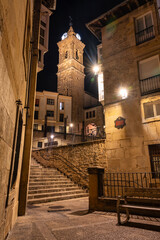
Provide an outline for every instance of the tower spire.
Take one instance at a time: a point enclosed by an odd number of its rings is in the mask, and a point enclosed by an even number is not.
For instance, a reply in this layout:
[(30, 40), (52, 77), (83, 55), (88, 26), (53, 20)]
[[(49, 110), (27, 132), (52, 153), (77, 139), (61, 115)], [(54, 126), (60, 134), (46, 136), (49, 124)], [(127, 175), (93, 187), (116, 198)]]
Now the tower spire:
[(72, 19), (71, 15), (70, 17), (69, 15), (69, 25), (70, 27), (73, 26)]

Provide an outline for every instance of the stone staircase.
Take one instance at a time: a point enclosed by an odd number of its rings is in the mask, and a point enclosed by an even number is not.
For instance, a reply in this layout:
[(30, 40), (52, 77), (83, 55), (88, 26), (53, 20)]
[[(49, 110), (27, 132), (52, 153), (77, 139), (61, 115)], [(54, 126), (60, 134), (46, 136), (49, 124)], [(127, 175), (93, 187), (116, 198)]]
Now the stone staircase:
[(77, 185), (72, 182), (72, 181), (57, 170), (52, 168), (47, 168), (43, 167), (33, 159), (32, 159), (31, 163), (30, 174), (29, 183), (28, 200), (28, 204), (37, 204), (50, 202), (64, 200), (76, 198), (86, 197), (89, 195)]

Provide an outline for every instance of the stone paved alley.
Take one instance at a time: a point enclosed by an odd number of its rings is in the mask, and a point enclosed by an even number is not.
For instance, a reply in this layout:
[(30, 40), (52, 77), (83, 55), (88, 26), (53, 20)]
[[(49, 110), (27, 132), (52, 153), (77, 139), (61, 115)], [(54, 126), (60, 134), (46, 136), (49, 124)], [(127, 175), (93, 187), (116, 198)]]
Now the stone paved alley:
[(146, 217), (137, 217), (135, 216), (131, 218), (131, 222), (129, 226), (117, 226), (117, 221), (116, 214), (114, 213), (98, 212), (88, 213), (88, 198), (83, 198), (79, 199), (69, 200), (55, 202), (50, 204), (46, 204), (28, 207), (26, 216), (22, 217), (19, 217), (13, 229), (6, 240), (83, 240), (101, 240), (105, 239), (110, 240), (120, 239), (141, 240), (156, 240), (160, 239), (160, 219), (150, 219)]

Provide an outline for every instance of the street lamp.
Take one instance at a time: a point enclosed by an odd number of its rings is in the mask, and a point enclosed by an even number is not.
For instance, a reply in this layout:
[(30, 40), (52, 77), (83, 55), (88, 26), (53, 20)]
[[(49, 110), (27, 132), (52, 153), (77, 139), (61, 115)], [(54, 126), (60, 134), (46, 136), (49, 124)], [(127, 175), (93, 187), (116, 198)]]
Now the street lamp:
[(95, 75), (97, 75), (100, 69), (98, 65), (94, 65), (93, 67), (93, 71)]
[(120, 88), (119, 91), (119, 95), (120, 95), (122, 99), (126, 99), (128, 96), (128, 92), (126, 88)]
[(53, 134), (49, 137), (53, 140), (54, 136)]

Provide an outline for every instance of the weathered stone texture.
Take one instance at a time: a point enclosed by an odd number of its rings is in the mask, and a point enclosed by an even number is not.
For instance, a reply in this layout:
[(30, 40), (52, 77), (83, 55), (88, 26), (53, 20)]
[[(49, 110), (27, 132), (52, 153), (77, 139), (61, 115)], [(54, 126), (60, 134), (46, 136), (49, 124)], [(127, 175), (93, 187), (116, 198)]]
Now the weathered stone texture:
[[(154, 121), (145, 121), (143, 114), (143, 109), (142, 105), (146, 101), (160, 100), (159, 94), (154, 94), (154, 96), (146, 96), (145, 98), (141, 97), (139, 81), (139, 75), (138, 62), (144, 59), (155, 55), (159, 55), (160, 36), (158, 30), (159, 26), (156, 24), (158, 23), (154, 4), (150, 3), (144, 5), (114, 21), (106, 26), (102, 28), (102, 50), (103, 60), (104, 82), (104, 102), (106, 141), (107, 157), (109, 172), (110, 170), (127, 171), (151, 171), (148, 147), (149, 144), (160, 144), (159, 132), (160, 134), (160, 123), (158, 118)], [(140, 16), (152, 10), (155, 33), (155, 38), (152, 39), (142, 44), (136, 45), (135, 32), (135, 18)], [(122, 129), (115, 128), (115, 121), (118, 117), (122, 117), (126, 119), (126, 126)], [(128, 99), (122, 100), (118, 93), (120, 87), (124, 87), (128, 89)]]
[(88, 175), (87, 171), (88, 167), (95, 166), (99, 166), (104, 167), (106, 170), (107, 168), (106, 154), (105, 141), (103, 140), (97, 140), (97, 141), (78, 144), (73, 145), (54, 148), (47, 149), (43, 149), (38, 151), (33, 151), (32, 156), (39, 162), (45, 166), (55, 167), (65, 174), (77, 183), (81, 184), (83, 186), (88, 186)]
[[(24, 60), (26, 53), (24, 49), (27, 40), (28, 47), (30, 39), (25, 39), (24, 36), (25, 31), (30, 31), (25, 24), (27, 24), (26, 19), (26, 7), (28, 7), (28, 11), (31, 11), (28, 0), (22, 1), (14, 0), (10, 2), (5, 0), (0, 0), (0, 118), (1, 116), (0, 125), (0, 239), (4, 239), (14, 223), (17, 217), (18, 197), (18, 190), (22, 157), (22, 153), (24, 133), (24, 126), (22, 132), (21, 144), (18, 169), (17, 180), (14, 186), (14, 188), (10, 189), (8, 197), (8, 206), (6, 206), (7, 192), (9, 181), (9, 176), (11, 168), (12, 153), (14, 157), (16, 155), (13, 152), (13, 144), (16, 116), (16, 109), (17, 107), (16, 102), (19, 98), (22, 103), (22, 107), (20, 109), (24, 108), (25, 103), (26, 83), (26, 69), (28, 72), (28, 67)], [(26, 49), (27, 52), (30, 49)], [(24, 115), (23, 120), (25, 121)]]

